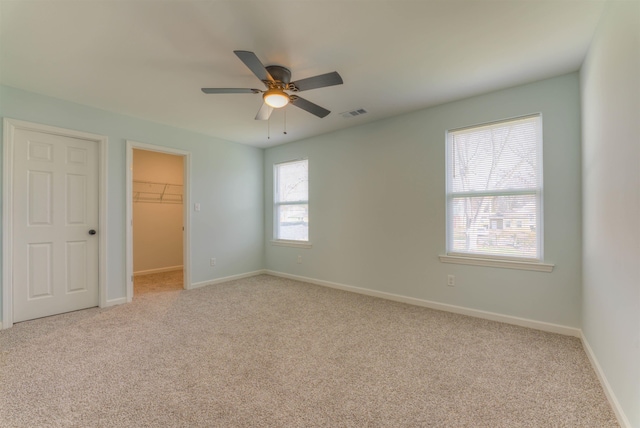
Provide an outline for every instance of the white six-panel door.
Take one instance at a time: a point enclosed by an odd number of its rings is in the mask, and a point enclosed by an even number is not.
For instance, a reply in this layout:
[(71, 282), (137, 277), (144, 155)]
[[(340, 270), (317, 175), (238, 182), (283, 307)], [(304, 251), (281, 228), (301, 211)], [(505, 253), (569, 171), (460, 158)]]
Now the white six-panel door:
[(20, 129), (16, 129), (13, 142), (13, 181), (12, 208), (13, 227), (12, 260), (13, 322), (17, 322), (97, 306), (99, 302), (98, 290), (99, 220), (98, 142)]

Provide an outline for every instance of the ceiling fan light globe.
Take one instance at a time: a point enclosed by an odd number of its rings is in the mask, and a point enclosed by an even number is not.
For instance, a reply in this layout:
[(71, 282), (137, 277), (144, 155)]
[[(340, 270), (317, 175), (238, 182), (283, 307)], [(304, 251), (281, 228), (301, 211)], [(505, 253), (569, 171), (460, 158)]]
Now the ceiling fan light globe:
[(276, 108), (281, 108), (286, 106), (289, 102), (289, 96), (282, 91), (275, 89), (270, 89), (264, 93), (263, 98), (264, 102), (271, 107)]

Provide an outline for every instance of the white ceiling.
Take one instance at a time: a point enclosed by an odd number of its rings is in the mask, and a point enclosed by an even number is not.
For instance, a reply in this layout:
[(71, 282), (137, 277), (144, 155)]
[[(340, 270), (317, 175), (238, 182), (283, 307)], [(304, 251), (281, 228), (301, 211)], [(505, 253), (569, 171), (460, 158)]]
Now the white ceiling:
[[(606, 1), (580, 0), (443, 0), (437, 1), (385, 0), (329, 0), (125, 1), (1, 0), (0, 5), (0, 83), (31, 91), (258, 147), (268, 147), (487, 92), (579, 70)], [(333, 111), (323, 120), (293, 106), (286, 108), (287, 135), (283, 135), (283, 111), (275, 111), (271, 119), (271, 139), (267, 139), (267, 122), (253, 120), (262, 102), (260, 94), (204, 95), (200, 87), (235, 87), (262, 88), (261, 83), (232, 52), (236, 50), (253, 50), (265, 65), (283, 65), (291, 69), (293, 81), (336, 70), (342, 75), (345, 84), (302, 92), (300, 96)], [(338, 113), (364, 107), (369, 114), (346, 119)]]

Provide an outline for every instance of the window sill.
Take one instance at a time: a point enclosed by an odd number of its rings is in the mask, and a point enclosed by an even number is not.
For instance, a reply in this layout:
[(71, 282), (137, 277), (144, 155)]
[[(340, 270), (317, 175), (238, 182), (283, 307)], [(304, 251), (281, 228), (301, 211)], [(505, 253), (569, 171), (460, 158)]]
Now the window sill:
[(271, 240), (271, 245), (290, 247), (308, 249), (312, 248), (312, 244), (309, 242), (302, 241), (280, 240)]
[(494, 267), (510, 269), (527, 270), (543, 272), (551, 272), (556, 265), (547, 263), (506, 260), (491, 259), (465, 256), (441, 255), (439, 256), (440, 262), (447, 263), (460, 264), (478, 266)]

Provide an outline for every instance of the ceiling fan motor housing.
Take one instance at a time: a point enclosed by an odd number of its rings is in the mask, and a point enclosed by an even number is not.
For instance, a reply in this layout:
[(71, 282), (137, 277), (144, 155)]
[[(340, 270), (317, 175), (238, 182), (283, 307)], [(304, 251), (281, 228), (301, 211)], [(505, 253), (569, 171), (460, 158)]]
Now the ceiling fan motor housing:
[[(281, 89), (285, 89), (289, 84), (291, 80), (291, 74), (290, 70), (284, 67), (280, 66), (268, 66), (264, 68), (266, 68), (269, 73), (277, 83), (279, 82), (283, 84), (284, 87)], [(269, 86), (269, 82), (264, 82), (268, 84)]]

